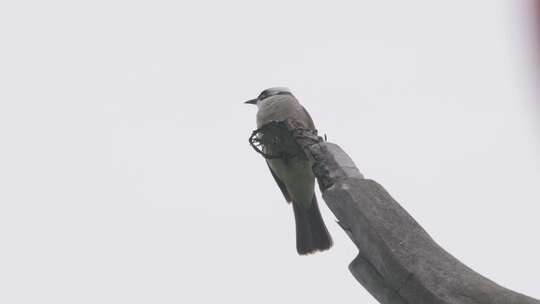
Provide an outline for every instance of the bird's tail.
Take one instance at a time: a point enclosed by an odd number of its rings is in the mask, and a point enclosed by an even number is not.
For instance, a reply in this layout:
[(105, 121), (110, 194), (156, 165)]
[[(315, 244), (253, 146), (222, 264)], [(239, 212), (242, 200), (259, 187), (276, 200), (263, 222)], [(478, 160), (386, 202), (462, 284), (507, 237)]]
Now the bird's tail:
[(309, 209), (306, 208), (295, 202), (292, 203), (294, 211), (296, 226), (296, 235), (297, 251), (300, 255), (304, 255), (329, 249), (332, 245), (332, 239), (324, 223), (320, 213), (315, 195), (314, 195)]

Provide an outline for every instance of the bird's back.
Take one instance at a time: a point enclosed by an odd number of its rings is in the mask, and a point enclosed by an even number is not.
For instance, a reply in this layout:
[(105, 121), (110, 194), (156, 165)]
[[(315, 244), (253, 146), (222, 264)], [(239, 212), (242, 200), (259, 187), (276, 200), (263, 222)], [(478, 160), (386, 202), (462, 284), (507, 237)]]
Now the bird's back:
[(313, 121), (308, 113), (297, 100), (294, 96), (288, 95), (276, 95), (261, 101), (257, 115), (257, 126), (260, 127), (272, 121), (281, 121), (287, 119), (292, 119), (304, 124), (306, 128), (316, 129), (315, 128)]

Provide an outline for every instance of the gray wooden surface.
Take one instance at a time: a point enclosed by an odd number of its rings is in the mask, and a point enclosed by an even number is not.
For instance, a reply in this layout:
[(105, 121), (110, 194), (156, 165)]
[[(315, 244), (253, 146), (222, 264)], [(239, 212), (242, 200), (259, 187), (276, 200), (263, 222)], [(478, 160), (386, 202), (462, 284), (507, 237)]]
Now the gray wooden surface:
[(389, 304), (407, 303), (412, 304), (440, 304), (540, 304), (539, 300), (515, 292), (500, 286), (470, 269), (438, 245), (414, 219), (389, 194), (384, 188), (373, 180), (365, 179), (349, 156), (337, 145), (327, 142), (300, 141), (298, 141), (308, 156), (315, 160), (314, 171), (319, 181), (324, 200), (338, 219), (340, 224), (358, 248), (359, 254), (348, 267), (354, 276), (380, 303)]

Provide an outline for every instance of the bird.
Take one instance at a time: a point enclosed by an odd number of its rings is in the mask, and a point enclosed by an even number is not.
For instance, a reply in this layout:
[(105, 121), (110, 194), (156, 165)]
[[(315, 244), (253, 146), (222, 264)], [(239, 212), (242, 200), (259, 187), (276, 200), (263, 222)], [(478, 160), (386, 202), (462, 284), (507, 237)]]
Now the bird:
[[(306, 255), (329, 249), (333, 242), (321, 215), (315, 193), (315, 178), (312, 168), (313, 163), (305, 158), (295, 156), (286, 160), (279, 158), (266, 158), (267, 165), (274, 179), (287, 202), (292, 204), (295, 219), (296, 237), (296, 248), (299, 255)], [(314, 123), (310, 115), (288, 88), (282, 87), (272, 87), (261, 92), (257, 98), (246, 101), (245, 103), (256, 105), (258, 109), (256, 116), (257, 129), (272, 122), (282, 121), (287, 119), (294, 120), (304, 128), (316, 130)], [(267, 153), (270, 147), (265, 147)]]

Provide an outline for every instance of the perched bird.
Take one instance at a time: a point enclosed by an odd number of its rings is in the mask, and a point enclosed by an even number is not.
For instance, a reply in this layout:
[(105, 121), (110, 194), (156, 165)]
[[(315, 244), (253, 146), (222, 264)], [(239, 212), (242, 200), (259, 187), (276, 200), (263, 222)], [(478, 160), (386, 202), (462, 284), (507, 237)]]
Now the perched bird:
[[(265, 159), (272, 175), (288, 203), (292, 202), (296, 226), (296, 242), (297, 252), (301, 255), (307, 254), (328, 249), (332, 246), (332, 240), (321, 216), (315, 194), (315, 177), (312, 170), (312, 162), (296, 156), (285, 161), (279, 158), (271, 159)], [(301, 123), (303, 127), (315, 130), (315, 126), (309, 114), (293, 95), (289, 89), (281, 87), (274, 87), (262, 91), (258, 97), (244, 103), (257, 105), (258, 109), (256, 120), (259, 128), (273, 121), (281, 121), (287, 119), (291, 119)]]

